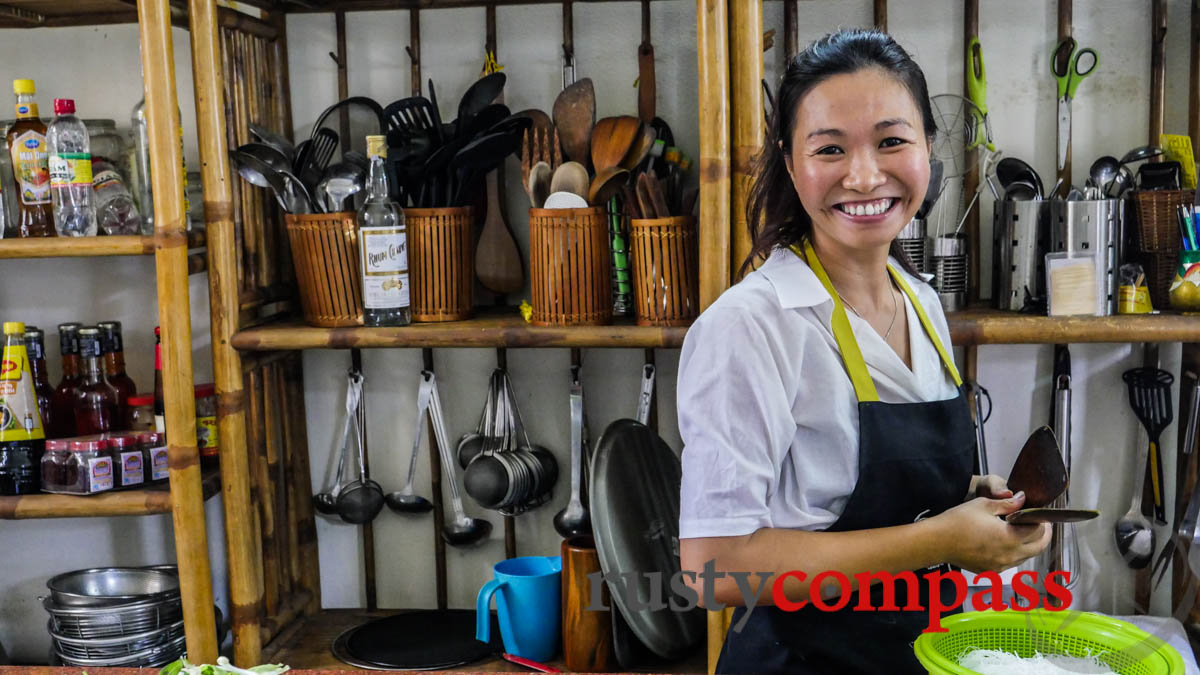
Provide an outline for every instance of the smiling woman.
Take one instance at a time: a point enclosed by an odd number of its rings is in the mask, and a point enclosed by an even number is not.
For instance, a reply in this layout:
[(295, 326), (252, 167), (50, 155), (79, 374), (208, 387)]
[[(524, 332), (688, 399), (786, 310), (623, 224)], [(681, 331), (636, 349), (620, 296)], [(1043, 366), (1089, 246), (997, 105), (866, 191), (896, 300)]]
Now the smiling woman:
[[(753, 246), (743, 272), (758, 258), (764, 262), (706, 310), (687, 333), (680, 358), (678, 392), (679, 428), (684, 442), (680, 534), (682, 569), (726, 572), (703, 601), (744, 606), (738, 586), (745, 573), (793, 574), (782, 582), (783, 598), (750, 614), (740, 606), (732, 619), (747, 628), (727, 635), (717, 672), (866, 673), (924, 673), (910, 646), (931, 617), (915, 611), (782, 611), (805, 597), (835, 598), (852, 590), (811, 580), (912, 571), (918, 577), (947, 563), (978, 571), (1007, 569), (1041, 551), (1049, 541), (1048, 527), (1010, 525), (996, 517), (1017, 510), (1025, 501), (996, 476), (973, 476), (975, 435), (960, 376), (950, 356), (947, 324), (935, 292), (913, 269), (894, 239), (915, 214), (929, 182), (929, 147), (935, 129), (923, 73), (893, 38), (874, 30), (851, 30), (828, 35), (798, 54), (784, 74), (766, 146), (756, 168), (748, 216)], [(918, 588), (922, 607), (953, 607), (953, 587)], [(871, 582), (871, 605), (879, 607), (883, 588)]]

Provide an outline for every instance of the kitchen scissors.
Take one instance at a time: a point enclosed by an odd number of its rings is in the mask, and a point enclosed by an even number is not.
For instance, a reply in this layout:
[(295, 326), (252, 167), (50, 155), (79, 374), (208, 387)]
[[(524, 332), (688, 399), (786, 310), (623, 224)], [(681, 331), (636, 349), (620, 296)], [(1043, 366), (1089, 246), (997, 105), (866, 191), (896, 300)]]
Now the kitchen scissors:
[(1070, 36), (1059, 42), (1053, 53), (1050, 63), (1051, 70), (1057, 82), (1058, 108), (1057, 123), (1057, 168), (1061, 171), (1065, 166), (1067, 149), (1070, 142), (1071, 126), (1071, 102), (1080, 83), (1092, 73), (1098, 64), (1098, 56), (1096, 51), (1090, 48), (1077, 49), (1077, 42)]

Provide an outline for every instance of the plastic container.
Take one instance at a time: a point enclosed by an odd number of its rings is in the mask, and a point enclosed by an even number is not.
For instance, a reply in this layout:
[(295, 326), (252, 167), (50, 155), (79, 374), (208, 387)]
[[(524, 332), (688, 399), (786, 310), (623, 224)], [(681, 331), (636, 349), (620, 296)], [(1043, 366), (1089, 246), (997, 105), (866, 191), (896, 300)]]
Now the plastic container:
[(47, 128), (46, 139), (49, 155), (50, 192), (53, 202), (54, 225), (59, 236), (94, 236), (98, 233), (93, 201), (93, 178), (89, 136), (83, 123), (75, 114), (75, 105), (72, 99), (54, 99), (55, 118)]
[(127, 399), (127, 407), (126, 430), (137, 432), (156, 430), (154, 412), (154, 397), (153, 393), (133, 395)]
[(41, 460), (41, 482), (42, 490), (49, 492), (61, 492), (77, 482), (77, 471), (74, 467), (69, 439), (50, 439), (45, 442), (45, 451)]
[(141, 216), (132, 196), (116, 166), (105, 160), (97, 159), (94, 164), (93, 186), (97, 227), (106, 235), (140, 235)]
[(114, 486), (114, 468), (107, 438), (69, 438), (69, 451), (64, 459), (60, 450), (54, 453), (56, 459), (51, 467), (46, 464), (46, 458), (52, 455), (48, 451), (43, 459), (43, 471), (50, 470), (52, 475), (43, 477), (43, 488), (48, 492), (78, 495), (87, 495), (112, 490)]
[(138, 435), (138, 442), (148, 460), (146, 466), (149, 472), (149, 483), (159, 482), (169, 479), (169, 459), (164, 434), (154, 431), (142, 433)]
[(144, 453), (140, 445), (136, 434), (120, 433), (108, 437), (109, 448), (114, 470), (114, 489), (141, 487), (146, 482), (145, 469), (147, 465), (148, 453)]

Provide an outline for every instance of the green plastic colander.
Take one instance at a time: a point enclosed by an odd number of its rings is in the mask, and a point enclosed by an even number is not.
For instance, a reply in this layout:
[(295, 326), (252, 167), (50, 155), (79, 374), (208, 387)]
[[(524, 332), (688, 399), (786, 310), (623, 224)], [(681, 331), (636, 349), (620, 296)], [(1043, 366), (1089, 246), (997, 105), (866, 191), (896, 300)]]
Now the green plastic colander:
[(1044, 654), (1064, 654), (1077, 657), (1097, 656), (1114, 671), (1124, 675), (1183, 675), (1185, 667), (1182, 658), (1176, 650), (1164, 641), (1127, 622), (1095, 614), (1070, 610), (1057, 612), (1039, 609), (1028, 611), (1015, 610), (966, 612), (944, 618), (941, 623), (949, 632), (920, 634), (914, 645), (916, 657), (931, 675), (970, 675), (976, 672), (958, 666), (958, 658), (970, 648), (1008, 651), (1023, 657), (1031, 657), (1036, 652)]

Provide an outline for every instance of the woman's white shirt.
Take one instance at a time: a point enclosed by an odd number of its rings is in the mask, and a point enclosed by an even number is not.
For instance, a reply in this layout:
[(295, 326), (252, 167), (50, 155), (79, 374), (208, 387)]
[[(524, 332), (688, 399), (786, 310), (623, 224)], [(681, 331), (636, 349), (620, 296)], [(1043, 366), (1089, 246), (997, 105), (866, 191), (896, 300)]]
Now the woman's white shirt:
[[(746, 535), (764, 527), (823, 530), (839, 518), (858, 479), (858, 402), (830, 327), (833, 300), (808, 265), (789, 249), (776, 249), (762, 266), (720, 296), (688, 330), (681, 353), (677, 389), (678, 424), (683, 439), (680, 538)], [(912, 371), (869, 324), (848, 309), (850, 323), (882, 403), (899, 403), (946, 400), (959, 394), (909, 301), (905, 301)], [(946, 349), (951, 349), (948, 328), (936, 293), (928, 284), (905, 273), (895, 260), (890, 261), (913, 289)]]

